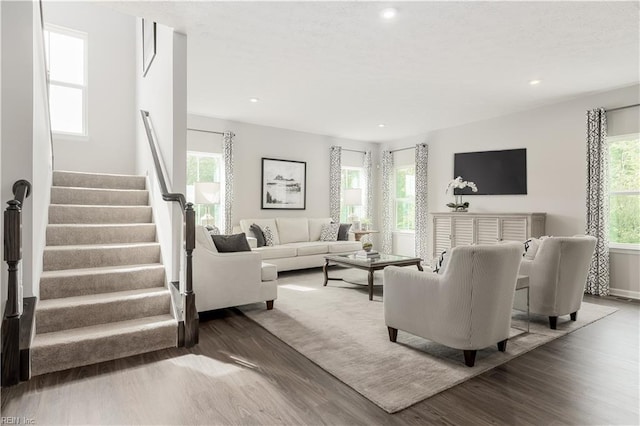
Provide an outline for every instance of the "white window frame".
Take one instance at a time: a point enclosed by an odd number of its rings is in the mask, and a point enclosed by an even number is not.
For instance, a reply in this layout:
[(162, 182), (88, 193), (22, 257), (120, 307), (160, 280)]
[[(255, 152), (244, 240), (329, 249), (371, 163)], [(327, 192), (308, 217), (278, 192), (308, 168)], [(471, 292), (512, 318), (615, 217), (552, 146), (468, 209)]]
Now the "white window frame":
[[(54, 80), (50, 78), (49, 64), (50, 58), (50, 51), (46, 56), (47, 79), (49, 88), (53, 85), (62, 87), (78, 89), (82, 90), (83, 107), (82, 116), (82, 133), (65, 132), (52, 130), (53, 138), (62, 138), (68, 140), (88, 140), (89, 136), (88, 127), (88, 92), (89, 88), (88, 81), (88, 34), (83, 32), (52, 24), (45, 23), (44, 31), (57, 33), (71, 37), (82, 39), (84, 48), (83, 57), (84, 62), (83, 69), (84, 73), (83, 77), (84, 85)], [(46, 40), (44, 45), (48, 46), (50, 41)]]
[[(613, 252), (625, 252), (629, 251), (636, 252), (640, 252), (640, 244), (611, 242), (610, 240), (609, 247)], [(609, 148), (611, 144), (618, 141), (627, 140), (633, 138), (640, 138), (640, 134), (636, 133), (632, 133), (630, 134), (613, 136), (607, 137), (607, 154), (610, 155), (610, 151)], [(609, 191), (609, 198), (613, 195), (640, 195), (640, 188), (635, 191)]]
[[(396, 165), (394, 168), (393, 177), (393, 208), (393, 223), (394, 233), (401, 234), (415, 234), (415, 221), (413, 229), (401, 229), (397, 228), (398, 219), (397, 214), (397, 205), (398, 201), (411, 201), (411, 198), (406, 197), (404, 198), (399, 198), (397, 195), (397, 176), (399, 170), (413, 167), (415, 172), (415, 164), (404, 164), (400, 165)], [(415, 195), (414, 193), (413, 201), (415, 206)]]
[(224, 166), (223, 157), (221, 153), (187, 150), (187, 158), (191, 156), (217, 158), (219, 163), (220, 194), (220, 205), (219, 210), (220, 216), (215, 224), (218, 228), (223, 229), (225, 203), (225, 173)]

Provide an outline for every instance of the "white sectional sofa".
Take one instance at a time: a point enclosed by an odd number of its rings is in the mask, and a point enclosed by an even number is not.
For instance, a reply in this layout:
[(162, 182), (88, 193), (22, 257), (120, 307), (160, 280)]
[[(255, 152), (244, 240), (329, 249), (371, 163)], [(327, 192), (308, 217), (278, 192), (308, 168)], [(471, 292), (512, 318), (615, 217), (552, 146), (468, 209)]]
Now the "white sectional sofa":
[(254, 223), (264, 229), (267, 225), (272, 232), (274, 245), (268, 247), (252, 248), (253, 252), (260, 254), (263, 261), (277, 266), (277, 272), (323, 266), (325, 261), (324, 256), (330, 254), (351, 253), (361, 249), (361, 243), (354, 241), (320, 241), (321, 225), (331, 223), (331, 218), (271, 218), (269, 219), (248, 219), (240, 220), (240, 229), (249, 237), (255, 237), (249, 227)]

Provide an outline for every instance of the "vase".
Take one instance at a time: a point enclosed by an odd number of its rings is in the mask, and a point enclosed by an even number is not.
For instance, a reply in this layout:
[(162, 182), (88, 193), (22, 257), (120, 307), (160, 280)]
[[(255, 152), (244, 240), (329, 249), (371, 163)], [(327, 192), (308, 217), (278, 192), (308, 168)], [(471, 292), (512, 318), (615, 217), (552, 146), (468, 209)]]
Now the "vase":
[(469, 208), (469, 203), (467, 202), (463, 202), (462, 195), (460, 194), (455, 194), (454, 197), (454, 202), (446, 205), (450, 207), (452, 212), (467, 212), (468, 206)]

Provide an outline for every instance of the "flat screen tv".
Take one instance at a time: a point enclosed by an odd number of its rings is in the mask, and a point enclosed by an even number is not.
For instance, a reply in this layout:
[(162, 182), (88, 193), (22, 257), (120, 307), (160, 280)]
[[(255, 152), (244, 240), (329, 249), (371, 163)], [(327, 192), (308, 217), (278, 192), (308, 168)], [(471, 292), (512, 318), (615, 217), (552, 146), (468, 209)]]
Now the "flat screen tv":
[(470, 188), (456, 189), (454, 194), (475, 195), (527, 194), (527, 172), (526, 149), (513, 149), (509, 150), (458, 153), (454, 154), (454, 178), (460, 176), (465, 180), (475, 182), (479, 192), (472, 192)]

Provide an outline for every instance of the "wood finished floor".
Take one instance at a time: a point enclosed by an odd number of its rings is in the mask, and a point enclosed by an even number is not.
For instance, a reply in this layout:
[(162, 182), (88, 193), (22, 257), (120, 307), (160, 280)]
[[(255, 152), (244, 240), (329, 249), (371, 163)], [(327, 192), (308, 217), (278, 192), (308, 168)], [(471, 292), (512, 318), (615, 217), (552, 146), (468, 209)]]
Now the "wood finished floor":
[(2, 389), (2, 415), (31, 419), (37, 424), (167, 424), (266, 425), (286, 424), (381, 425), (418, 425), (431, 424), (464, 425), (639, 424), (639, 337), (640, 307), (638, 303), (587, 297), (588, 302), (616, 306), (619, 311), (599, 321), (532, 351), (499, 367), (393, 415), (388, 414), (235, 310), (224, 310), (202, 319), (199, 345), (190, 350), (176, 348), (41, 376), (12, 388)]

